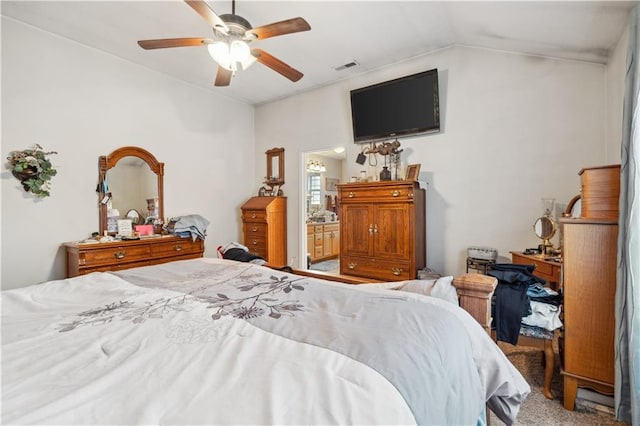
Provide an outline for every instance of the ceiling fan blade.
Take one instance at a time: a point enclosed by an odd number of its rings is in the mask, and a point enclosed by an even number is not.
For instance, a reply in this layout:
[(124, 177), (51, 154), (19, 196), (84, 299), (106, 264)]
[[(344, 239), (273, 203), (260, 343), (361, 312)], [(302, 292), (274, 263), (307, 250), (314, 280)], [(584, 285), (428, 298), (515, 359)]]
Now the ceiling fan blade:
[(164, 48), (181, 47), (198, 46), (202, 46), (213, 43), (213, 40), (205, 38), (176, 38), (172, 39), (165, 39), (145, 40), (141, 40), (137, 43), (144, 49), (155, 49)]
[(221, 66), (218, 66), (217, 74), (216, 77), (215, 82), (215, 86), (229, 86), (232, 75), (232, 71), (226, 69)]
[(225, 23), (204, 1), (190, 0), (185, 0), (185, 2), (197, 12), (212, 28), (225, 34), (228, 34), (229, 30), (228, 26)]
[(247, 32), (255, 35), (260, 40), (276, 36), (299, 32), (311, 30), (311, 28), (307, 21), (300, 17), (294, 18), (274, 23), (262, 26), (248, 30)]
[(262, 49), (255, 48), (251, 50), (251, 54), (256, 57), (257, 61), (277, 72), (294, 82), (296, 82), (302, 78), (303, 74), (280, 60), (262, 50)]

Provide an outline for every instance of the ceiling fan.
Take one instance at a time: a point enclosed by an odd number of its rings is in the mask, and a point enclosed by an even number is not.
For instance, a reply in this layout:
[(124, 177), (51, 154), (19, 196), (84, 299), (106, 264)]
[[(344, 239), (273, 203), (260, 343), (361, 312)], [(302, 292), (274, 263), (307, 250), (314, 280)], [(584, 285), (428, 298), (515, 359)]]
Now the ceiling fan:
[(300, 80), (304, 74), (259, 48), (250, 48), (249, 44), (254, 41), (282, 35), (311, 30), (310, 26), (307, 21), (300, 17), (285, 20), (254, 28), (245, 18), (235, 14), (235, 0), (232, 1), (232, 13), (218, 16), (204, 1), (190, 0), (185, 0), (213, 29), (215, 38), (184, 38), (141, 40), (137, 43), (144, 49), (153, 49), (179, 47), (200, 46), (207, 45), (210, 54), (218, 65), (218, 69), (215, 81), (215, 86), (228, 86), (232, 77), (237, 70), (239, 62), (244, 70), (256, 61), (268, 67), (294, 82)]

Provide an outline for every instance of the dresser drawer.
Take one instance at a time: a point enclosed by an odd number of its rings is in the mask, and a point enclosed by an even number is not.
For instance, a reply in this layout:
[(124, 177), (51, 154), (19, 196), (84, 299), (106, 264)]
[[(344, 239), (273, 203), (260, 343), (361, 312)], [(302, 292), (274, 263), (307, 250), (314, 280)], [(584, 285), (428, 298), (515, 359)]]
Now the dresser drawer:
[(332, 223), (330, 224), (325, 224), (324, 227), (324, 232), (330, 232), (339, 231), (340, 227), (340, 224), (338, 223)]
[(376, 200), (377, 202), (394, 201), (413, 201), (413, 186), (399, 186), (397, 187), (375, 188), (357, 188), (343, 189), (340, 193), (342, 203), (347, 201), (351, 202)]
[(262, 210), (243, 210), (242, 214), (242, 218), (243, 222), (266, 222), (266, 211)]
[(248, 248), (251, 253), (257, 253), (257, 250), (261, 250), (266, 251), (267, 244), (265, 236), (259, 236), (256, 235), (252, 236), (245, 236), (244, 245)]
[(374, 258), (364, 258), (349, 256), (341, 256), (340, 261), (340, 274), (353, 275), (375, 278), (380, 280), (393, 281), (416, 279), (411, 270), (409, 262), (398, 260), (381, 260)]
[(132, 245), (124, 246), (108, 247), (97, 250), (88, 250), (81, 253), (79, 257), (79, 264), (83, 267), (90, 267), (104, 265), (114, 265), (120, 263), (132, 262), (149, 259), (151, 257), (151, 253), (149, 245)]
[(254, 222), (250, 223), (246, 223), (244, 226), (244, 231), (245, 235), (250, 236), (248, 235), (257, 236), (262, 236), (266, 235), (267, 231), (267, 224), (265, 223), (261, 223)]
[(193, 241), (187, 238), (183, 238), (181, 241), (177, 241), (155, 244), (151, 246), (152, 257), (178, 256), (183, 254), (198, 253), (201, 251), (200, 240)]

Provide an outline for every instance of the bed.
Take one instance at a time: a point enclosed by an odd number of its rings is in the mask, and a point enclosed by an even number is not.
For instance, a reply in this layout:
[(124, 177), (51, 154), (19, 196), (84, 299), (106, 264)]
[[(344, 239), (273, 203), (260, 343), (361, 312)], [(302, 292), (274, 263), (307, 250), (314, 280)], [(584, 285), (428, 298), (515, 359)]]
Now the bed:
[(397, 291), (398, 283), (350, 285), (224, 259), (200, 258), (114, 272), (96, 273), (2, 292), (2, 424), (450, 424), (485, 424), (487, 404), (507, 425), (514, 422), (521, 404), (530, 390), (527, 383), (473, 317), (451, 302), (411, 292)]

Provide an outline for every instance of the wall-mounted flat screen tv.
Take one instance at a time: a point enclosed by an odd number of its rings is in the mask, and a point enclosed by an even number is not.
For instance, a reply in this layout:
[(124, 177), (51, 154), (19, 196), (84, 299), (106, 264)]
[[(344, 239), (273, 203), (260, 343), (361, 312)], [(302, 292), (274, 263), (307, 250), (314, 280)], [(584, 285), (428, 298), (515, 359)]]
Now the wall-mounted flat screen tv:
[(361, 143), (394, 137), (406, 136), (440, 131), (438, 83), (438, 74), (437, 69), (426, 71), (370, 86), (350, 91), (353, 132), (355, 143)]

